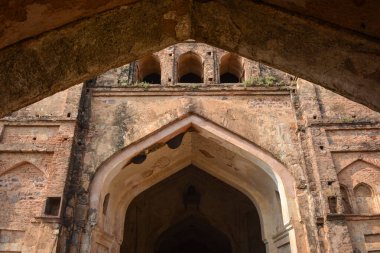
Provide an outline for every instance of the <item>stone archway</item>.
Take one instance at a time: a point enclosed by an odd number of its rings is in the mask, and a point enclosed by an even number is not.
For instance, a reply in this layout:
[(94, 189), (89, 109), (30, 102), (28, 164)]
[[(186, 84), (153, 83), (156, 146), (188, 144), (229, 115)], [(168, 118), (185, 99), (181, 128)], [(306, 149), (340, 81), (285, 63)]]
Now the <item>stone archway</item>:
[[(90, 188), (90, 206), (92, 210), (97, 212), (96, 220), (89, 221), (96, 226), (92, 231), (91, 238), (92, 251), (104, 246), (112, 252), (118, 252), (123, 239), (125, 213), (133, 199), (145, 190), (164, 180), (188, 165), (192, 164), (243, 193), (252, 201), (257, 209), (260, 219), (262, 238), (265, 243), (268, 252), (276, 252), (279, 248), (283, 247), (284, 252), (297, 252), (297, 248), (301, 249), (304, 242), (297, 244), (296, 240), (301, 241), (306, 239), (298, 224), (294, 226), (293, 221), (298, 219), (294, 189), (294, 179), (283, 164), (279, 162), (268, 153), (250, 142), (223, 128), (195, 115), (191, 115), (166, 127), (144, 139), (127, 147), (114, 155), (103, 164), (98, 170)], [(102, 211), (104, 198), (108, 195), (108, 204), (106, 213)]]
[(123, 240), (120, 252), (124, 253), (145, 252), (165, 253), (176, 252), (213, 252), (217, 253), (250, 252), (254, 249), (258, 253), (265, 253), (265, 246), (261, 237), (260, 220), (256, 209), (252, 202), (245, 195), (193, 165), (190, 165), (139, 194), (130, 204), (126, 213)]
[[(0, 90), (3, 102), (0, 107), (1, 116), (64, 89), (118, 66), (128, 63), (145, 55), (182, 41), (190, 39), (210, 44), (238, 54), (244, 57), (265, 63), (289, 73), (321, 85), (342, 95), (380, 111), (379, 92), (379, 56), (380, 44), (374, 39), (333, 26), (329, 21), (315, 22), (314, 18), (308, 19), (269, 4), (252, 1), (199, 1), (177, 0), (175, 1), (164, 1), (159, 4), (155, 1), (131, 1), (130, 5), (123, 6), (79, 20), (30, 38), (1, 49), (0, 58)], [(357, 10), (344, 13), (344, 19), (352, 14), (362, 12)], [(376, 9), (368, 5), (368, 10), (376, 13)], [(333, 10), (337, 8), (328, 8), (323, 4), (324, 8)], [(341, 4), (339, 9), (349, 5)]]

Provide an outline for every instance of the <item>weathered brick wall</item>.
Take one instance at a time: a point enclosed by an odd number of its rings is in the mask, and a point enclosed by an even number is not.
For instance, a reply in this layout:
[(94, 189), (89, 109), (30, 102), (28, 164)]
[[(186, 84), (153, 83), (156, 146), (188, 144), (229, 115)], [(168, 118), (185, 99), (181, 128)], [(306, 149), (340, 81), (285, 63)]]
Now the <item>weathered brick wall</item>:
[[(339, 233), (349, 235), (354, 252), (375, 252), (380, 249), (380, 242), (374, 236), (375, 241), (368, 244), (365, 239), (370, 235), (375, 235), (379, 233), (378, 226), (379, 222), (379, 184), (380, 176), (379, 163), (380, 151), (379, 147), (380, 125), (380, 114), (315, 85), (301, 81), (299, 87), (302, 112), (308, 140), (311, 151), (308, 157), (312, 163), (310, 176), (315, 179), (315, 194), (323, 197), (319, 201), (324, 202), (324, 209), (316, 208), (316, 216), (320, 218), (320, 225), (327, 236)], [(363, 198), (358, 200), (355, 195), (355, 188), (362, 184), (368, 185), (372, 190), (371, 200)], [(364, 214), (359, 211), (358, 202), (369, 202), (371, 212)], [(324, 246), (330, 250), (343, 248), (339, 241), (331, 241)], [(344, 223), (348, 225), (345, 230), (341, 230)], [(341, 194), (340, 189), (345, 190), (345, 195)], [(344, 211), (344, 206), (350, 211)], [(341, 238), (341, 243), (347, 239)]]
[[(0, 120), (0, 199), (2, 206), (0, 210), (0, 252), (52, 252), (56, 246), (57, 238), (60, 225), (59, 218), (59, 210), (63, 197), (67, 176), (72, 144), (76, 122), (78, 106), (82, 85), (78, 85), (18, 111), (7, 117)], [(54, 203), (46, 201), (50, 197), (56, 198)]]

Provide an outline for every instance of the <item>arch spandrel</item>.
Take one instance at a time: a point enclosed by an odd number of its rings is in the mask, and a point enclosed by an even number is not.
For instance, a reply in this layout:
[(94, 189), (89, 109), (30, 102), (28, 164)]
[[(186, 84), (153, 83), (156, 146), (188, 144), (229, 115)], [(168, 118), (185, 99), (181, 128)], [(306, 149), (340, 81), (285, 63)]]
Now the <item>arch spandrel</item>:
[[(271, 212), (273, 212), (270, 202), (266, 196), (266, 192), (260, 192), (268, 186), (260, 186), (260, 182), (245, 180), (253, 175), (238, 176), (232, 171), (227, 173), (225, 170), (211, 164), (202, 165), (202, 160), (196, 161), (186, 152), (182, 152), (178, 149), (171, 149), (165, 145), (155, 152), (147, 153), (147, 159), (141, 164), (130, 164), (131, 159), (138, 154), (155, 144), (162, 145), (173, 137), (190, 129), (195, 129), (185, 135), (184, 140), (191, 139), (190, 135), (195, 134), (224, 148), (236, 156), (244, 157), (246, 163), (257, 166), (271, 184), (273, 195), (270, 199), (275, 199), (275, 193), (278, 189), (280, 195), (282, 208), (282, 217), (276, 220), (284, 220), (284, 226), (290, 224), (297, 218), (295, 194), (295, 180), (286, 167), (269, 153), (254, 144), (219, 126), (196, 115), (191, 115), (167, 126), (143, 139), (121, 150), (106, 161), (98, 170), (90, 187), (90, 207), (101, 213), (101, 206), (104, 196), (113, 189), (119, 191), (119, 197), (111, 193), (108, 210), (110, 214), (105, 217), (99, 218), (99, 226), (105, 225), (104, 229), (113, 234), (121, 241), (122, 229), (119, 222), (112, 221), (109, 217), (121, 217), (134, 197), (144, 190), (174, 173), (185, 166), (193, 163), (198, 165), (207, 172), (227, 183), (246, 194), (256, 205), (262, 217), (264, 238), (268, 240), (275, 234), (276, 226), (273, 222), (277, 219), (269, 218)], [(150, 169), (143, 169), (146, 162), (145, 168), (151, 168), (155, 157), (164, 149), (174, 153), (174, 162), (160, 173), (156, 173)], [(113, 229), (107, 229), (105, 224), (113, 224)], [(133, 183), (128, 183), (128, 179), (137, 180)], [(245, 170), (249, 171), (249, 165)], [(120, 192), (122, 188), (124, 195)]]
[[(109, 97), (97, 93), (92, 102), (93, 112), (103, 110), (106, 105), (107, 113), (94, 113), (92, 123), (97, 130), (98, 138), (93, 139), (90, 150), (86, 155), (92, 161), (88, 165), (94, 173), (105, 161), (114, 154), (115, 150), (119, 150), (126, 146), (140, 141), (153, 133), (155, 133), (176, 122), (193, 114), (197, 115), (237, 134), (244, 133), (244, 138), (265, 150), (270, 151), (272, 155), (282, 162), (297, 179), (302, 180), (306, 178), (302, 169), (302, 164), (298, 161), (302, 160), (302, 154), (297, 144), (296, 125), (295, 119), (291, 116), (293, 112), (289, 96), (274, 94), (264, 98), (253, 93), (251, 97), (232, 96), (227, 98), (216, 96), (162, 96), (157, 99), (149, 96), (136, 97), (130, 96), (112, 98), (113, 104), (108, 104)], [(119, 115), (129, 120), (127, 129), (122, 127)], [(102, 145), (108, 145), (112, 148), (100, 149)], [(117, 138), (117, 145), (109, 140)], [(103, 127), (108, 124), (110, 128)]]

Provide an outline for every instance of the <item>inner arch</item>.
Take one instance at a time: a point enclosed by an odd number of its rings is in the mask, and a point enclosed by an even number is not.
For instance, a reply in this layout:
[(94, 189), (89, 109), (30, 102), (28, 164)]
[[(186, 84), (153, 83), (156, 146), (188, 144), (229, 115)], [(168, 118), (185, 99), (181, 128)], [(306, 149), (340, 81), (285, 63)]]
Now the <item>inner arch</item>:
[(155, 248), (154, 253), (175, 253), (179, 252), (186, 253), (191, 253), (195, 252), (202, 253), (232, 253), (231, 243), (227, 236), (219, 230), (215, 228), (205, 219), (200, 218), (196, 216), (191, 216), (176, 224), (175, 224), (166, 231), (162, 233), (155, 243)]
[(145, 252), (164, 253), (184, 252), (215, 253), (253, 252), (261, 253), (265, 252), (265, 246), (261, 237), (261, 227), (258, 212), (250, 199), (239, 191), (193, 165), (190, 165), (139, 194), (130, 204), (126, 213), (123, 241), (120, 252), (125, 253)]

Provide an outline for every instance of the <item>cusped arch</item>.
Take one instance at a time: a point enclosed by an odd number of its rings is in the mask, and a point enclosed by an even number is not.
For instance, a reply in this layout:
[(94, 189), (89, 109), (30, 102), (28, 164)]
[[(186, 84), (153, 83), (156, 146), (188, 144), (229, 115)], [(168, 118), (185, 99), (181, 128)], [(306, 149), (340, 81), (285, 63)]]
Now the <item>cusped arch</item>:
[(375, 196), (373, 189), (371, 186), (363, 182), (361, 182), (355, 186), (353, 190), (356, 202), (357, 208), (358, 213), (363, 214), (372, 214), (377, 213), (377, 209), (376, 205)]
[[(194, 129), (198, 134), (208, 139), (212, 140), (244, 157), (257, 166), (276, 184), (281, 199), (282, 215), (284, 226), (290, 226), (289, 231), (293, 231), (291, 223), (292, 217), (297, 217), (295, 194), (294, 190), (295, 180), (286, 167), (269, 153), (251, 142), (210, 121), (196, 115), (188, 115), (187, 117), (166, 126), (135, 143), (119, 151), (104, 162), (98, 169), (90, 186), (90, 207), (97, 210), (101, 214), (103, 200), (108, 192), (108, 189), (113, 179), (117, 177), (124, 170), (125, 166), (131, 162), (133, 158), (154, 146), (158, 146), (163, 145), (176, 136), (190, 129)], [(254, 193), (254, 186), (243, 182), (241, 178), (235, 178), (216, 168), (208, 168), (207, 172), (219, 179), (239, 190), (250, 198), (259, 212), (260, 219), (262, 220), (263, 232), (265, 234), (265, 223), (273, 223), (267, 216), (265, 219), (266, 212), (271, 212), (271, 204), (266, 204), (264, 195), (261, 197)], [(130, 202), (142, 191), (169, 176), (170, 174), (162, 174), (161, 178), (155, 177), (156, 182), (150, 181), (148, 185), (127, 185), (124, 187), (133, 187), (129, 190), (125, 189), (125, 194), (118, 200), (113, 197), (110, 198), (110, 205), (115, 205), (119, 207), (114, 212), (115, 217), (123, 217)], [(122, 230), (120, 231), (108, 231), (112, 233), (116, 232), (116, 236), (122, 237)], [(254, 203), (257, 197), (265, 204), (260, 204)], [(189, 164), (185, 163), (176, 165), (179, 169)], [(271, 238), (267, 231), (266, 238)], [(100, 227), (102, 222), (99, 220)]]
[(190, 51), (184, 53), (178, 57), (177, 64), (177, 74), (178, 82), (181, 83), (202, 83), (203, 81), (203, 61), (202, 57), (198, 54), (194, 52)]
[(364, 197), (372, 197), (374, 193), (373, 194), (373, 190), (371, 186), (363, 182), (361, 182), (355, 186), (353, 190), (355, 195), (355, 196)]

